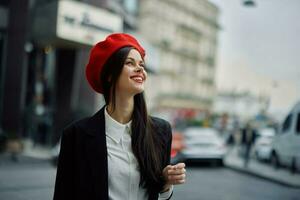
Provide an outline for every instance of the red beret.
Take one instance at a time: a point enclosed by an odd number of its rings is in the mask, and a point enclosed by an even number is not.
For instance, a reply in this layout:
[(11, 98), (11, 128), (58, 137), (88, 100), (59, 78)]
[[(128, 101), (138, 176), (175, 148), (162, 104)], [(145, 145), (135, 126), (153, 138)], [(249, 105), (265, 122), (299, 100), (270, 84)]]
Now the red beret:
[(126, 46), (130, 46), (133, 47), (138, 50), (143, 58), (144, 58), (145, 54), (145, 50), (143, 48), (134, 37), (128, 34), (122, 33), (115, 33), (108, 36), (107, 36), (105, 40), (98, 43), (93, 47), (90, 53), (90, 56), (89, 61), (86, 67), (86, 77), (89, 83), (94, 90), (99, 93), (103, 93), (103, 89), (101, 85), (100, 76), (103, 66), (111, 55), (119, 49)]

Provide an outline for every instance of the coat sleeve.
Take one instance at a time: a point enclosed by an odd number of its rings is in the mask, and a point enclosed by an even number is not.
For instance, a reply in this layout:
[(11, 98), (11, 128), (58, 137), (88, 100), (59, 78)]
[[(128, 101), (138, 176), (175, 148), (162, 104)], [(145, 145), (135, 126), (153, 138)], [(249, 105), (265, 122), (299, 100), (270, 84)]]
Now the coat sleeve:
[[(167, 139), (167, 151), (166, 160), (166, 164), (165, 166), (170, 164), (171, 154), (172, 137), (172, 130), (171, 126), (169, 122), (165, 123), (167, 124), (166, 131), (167, 135), (166, 133)], [(173, 194), (173, 186), (169, 192), (168, 192), (167, 196), (159, 198), (159, 200), (162, 199), (170, 200)]]
[(73, 178), (74, 178), (73, 169), (72, 165), (74, 156), (73, 153), (73, 144), (72, 140), (73, 136), (72, 132), (73, 132), (71, 127), (69, 127), (65, 129), (64, 130), (61, 137), (61, 146), (58, 161), (57, 171), (55, 184), (53, 200), (59, 200), (74, 199), (72, 191), (74, 181)]

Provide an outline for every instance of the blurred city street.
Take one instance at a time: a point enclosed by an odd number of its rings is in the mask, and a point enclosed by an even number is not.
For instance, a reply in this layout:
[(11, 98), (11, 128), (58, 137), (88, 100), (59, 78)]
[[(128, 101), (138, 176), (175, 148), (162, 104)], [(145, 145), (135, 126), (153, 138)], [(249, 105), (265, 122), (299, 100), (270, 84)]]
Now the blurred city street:
[[(86, 78), (86, 68), (93, 47), (113, 33), (126, 33), (137, 39), (146, 52), (143, 56), (143, 67), (147, 74), (142, 80), (145, 85), (139, 93), (143, 93), (146, 104), (145, 114), (137, 116), (157, 117), (168, 121), (172, 129), (171, 164), (182, 162), (187, 163), (187, 179), (186, 184), (175, 186), (172, 199), (177, 200), (300, 200), (300, 61), (299, 57), (300, 47), (299, 33), (300, 23), (293, 23), (300, 15), (300, 0), (274, 0), (270, 1), (258, 0), (234, 0), (229, 2), (220, 0), (59, 0), (0, 0), (0, 200), (52, 200), (56, 173), (56, 167), (61, 145), (62, 130), (71, 123), (93, 115), (105, 105), (109, 105), (103, 94), (95, 92)], [(133, 128), (144, 127), (138, 133), (147, 133), (146, 127), (152, 129), (148, 120), (142, 120), (143, 126), (132, 126)], [(94, 75), (99, 78), (99, 83), (104, 81), (101, 73), (97, 71)], [(132, 138), (136, 137), (145, 138), (145, 144), (150, 140), (133, 133)], [(110, 59), (106, 61), (101, 58), (105, 66), (109, 66)], [(138, 105), (135, 97), (131, 96), (134, 106)], [(131, 114), (126, 119), (137, 122)], [(127, 63), (122, 61), (119, 66), (124, 68)], [(156, 128), (150, 133), (156, 136)], [(109, 85), (115, 88), (108, 77)], [(146, 154), (150, 151), (140, 151)]]
[(253, 157), (249, 162), (247, 167), (245, 167), (244, 163), (244, 159), (239, 156), (238, 151), (239, 147), (235, 147), (229, 152), (225, 159), (225, 166), (228, 168), (244, 173), (264, 179), (281, 185), (290, 187), (299, 188), (300, 190), (300, 172), (294, 172), (289, 168), (283, 167), (279, 167), (275, 168), (275, 167), (270, 165), (270, 163), (263, 162), (259, 162), (258, 160)]
[(226, 168), (193, 167), (189, 167), (187, 170), (187, 181), (185, 185), (175, 187), (175, 190), (173, 199), (176, 200), (255, 200), (295, 200), (299, 199), (300, 189), (294, 189), (286, 187), (281, 186), (268, 181), (243, 174), (231, 170)]
[[(192, 163), (187, 166), (187, 181), (185, 185), (175, 186), (172, 199), (177, 200), (254, 200), (299, 200), (300, 188), (293, 188), (284, 186), (272, 181), (259, 178), (224, 167), (213, 167), (205, 163), (201, 164)], [(8, 155), (2, 155), (0, 162), (0, 200), (50, 200), (52, 199), (56, 168), (47, 160), (34, 159), (29, 157), (21, 156), (19, 162), (15, 163), (10, 160)]]
[(48, 160), (40, 160), (21, 156), (18, 162), (11, 161), (9, 155), (1, 155), (0, 164), (0, 199), (3, 200), (51, 200), (53, 197), (53, 190), (55, 178), (56, 170), (50, 163)]

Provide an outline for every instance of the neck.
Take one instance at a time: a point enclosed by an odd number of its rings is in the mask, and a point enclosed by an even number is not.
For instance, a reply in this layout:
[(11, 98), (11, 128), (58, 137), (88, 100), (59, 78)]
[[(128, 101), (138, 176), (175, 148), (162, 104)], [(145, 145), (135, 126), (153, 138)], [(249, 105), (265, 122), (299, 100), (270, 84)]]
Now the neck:
[(116, 100), (115, 109), (113, 110), (112, 100), (109, 104), (108, 103), (107, 110), (108, 114), (114, 119), (120, 123), (124, 124), (128, 123), (131, 119), (133, 111), (134, 105), (134, 101), (133, 96), (126, 96), (116, 95)]

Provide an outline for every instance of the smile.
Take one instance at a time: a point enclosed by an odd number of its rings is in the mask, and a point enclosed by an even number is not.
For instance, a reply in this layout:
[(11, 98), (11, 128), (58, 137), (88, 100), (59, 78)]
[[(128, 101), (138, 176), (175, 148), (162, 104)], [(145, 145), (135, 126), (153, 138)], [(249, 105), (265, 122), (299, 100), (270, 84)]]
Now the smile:
[(130, 78), (136, 82), (141, 83), (142, 83), (144, 79), (143, 78), (142, 76), (133, 76)]

